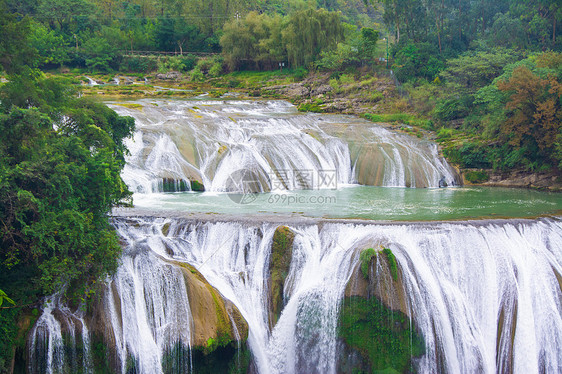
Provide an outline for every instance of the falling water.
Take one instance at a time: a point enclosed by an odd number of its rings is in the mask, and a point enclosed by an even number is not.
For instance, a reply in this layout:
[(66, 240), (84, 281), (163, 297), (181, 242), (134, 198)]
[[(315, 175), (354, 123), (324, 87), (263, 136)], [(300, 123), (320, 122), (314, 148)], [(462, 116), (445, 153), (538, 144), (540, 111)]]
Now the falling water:
[[(199, 274), (224, 302), (234, 341), (240, 348), (247, 333), (236, 322), (240, 314), (249, 327), (247, 341), (255, 370), (260, 373), (338, 373), (343, 353), (337, 325), (348, 284), (356, 279), (360, 253), (367, 248), (391, 248), (400, 269), (399, 289), (385, 287), (382, 280), (374, 287), (392, 293), (385, 300), (397, 300), (404, 307), (414, 329), (424, 337), (425, 353), (411, 362), (419, 373), (473, 373), (477, 372), (554, 373), (562, 371), (562, 222), (558, 219), (472, 221), (448, 223), (368, 223), (276, 219), (277, 223), (259, 216), (236, 220), (116, 216), (112, 221), (122, 239), (123, 255), (117, 273), (106, 280), (97, 300), (88, 311), (63, 304), (61, 294), (47, 298), (41, 315), (28, 336), (28, 368), (31, 373), (95, 372), (100, 359), (115, 373), (194, 372), (194, 350), (207, 342), (197, 330), (207, 309), (199, 310), (201, 300), (193, 296), (193, 274)], [(122, 176), (133, 191), (142, 193), (189, 189), (193, 180), (202, 181), (208, 191), (224, 191), (232, 188), (229, 178), (235, 170), (251, 170), (260, 183), (258, 190), (267, 191), (277, 184), (288, 190), (315, 188), (307, 179), (282, 179), (282, 171), (309, 170), (313, 176), (323, 170), (337, 170), (337, 182), (418, 187), (454, 184), (455, 177), (447, 164), (439, 158), (436, 146), (352, 117), (298, 114), (290, 104), (279, 101), (142, 101), (142, 106), (113, 106), (137, 119), (138, 130), (129, 144), (130, 155)], [(294, 234), (290, 262), (283, 287), (283, 305), (278, 321), (272, 326), (269, 301), (273, 237), (282, 220)], [(108, 350), (99, 353), (100, 341)]]
[(372, 185), (418, 187), (438, 187), (440, 179), (450, 186), (456, 183), (456, 173), (439, 156), (435, 144), (421, 141), (408, 135), (394, 133), (378, 125), (351, 116), (306, 114), (297, 113), (295, 107), (284, 101), (199, 100), (189, 101), (140, 100), (131, 104), (114, 103), (109, 105), (120, 114), (134, 116), (137, 124), (137, 133), (127, 145), (131, 151), (124, 179), (134, 192), (146, 193), (162, 191), (162, 179), (181, 181), (188, 185), (190, 180), (197, 180), (203, 183), (207, 191), (232, 191), (231, 175), (239, 170), (250, 170), (260, 182), (259, 192), (278, 188), (289, 190), (321, 188), (321, 174), (328, 171), (336, 173), (338, 185), (356, 183)]
[[(562, 293), (559, 281), (562, 273), (562, 223), (555, 219), (446, 223), (374, 224), (333, 223), (289, 225), (295, 235), (292, 259), (284, 290), (286, 302), (277, 324), (271, 329), (268, 324), (267, 281), (272, 238), (277, 225), (236, 222), (198, 222), (179, 219), (116, 219), (116, 225), (126, 244), (123, 262), (116, 276), (109, 281), (102, 306), (108, 327), (104, 334), (110, 334), (121, 363), (129, 356), (136, 357), (137, 367), (141, 373), (161, 372), (163, 351), (177, 340), (189, 346), (190, 326), (189, 302), (178, 264), (189, 263), (199, 270), (211, 284), (236, 305), (250, 326), (248, 341), (257, 370), (261, 373), (335, 373), (338, 366), (337, 337), (337, 319), (343, 294), (357, 264), (359, 252), (364, 248), (383, 246), (391, 248), (401, 270), (406, 305), (413, 321), (424, 337), (427, 352), (416, 363), (419, 372), (489, 373), (511, 371), (518, 373), (559, 372), (562, 367)], [(31, 334), (31, 352), (47, 352), (49, 367), (55, 372), (66, 364), (60, 350), (62, 326), (52, 311), (58, 305), (50, 303)], [(170, 227), (165, 236), (162, 229), (166, 223)], [(33, 372), (44, 371), (35, 366)]]
[(87, 79), (89, 83), (87, 83), (91, 86), (95, 86), (99, 85), (98, 82), (91, 78), (86, 76), (86, 80)]

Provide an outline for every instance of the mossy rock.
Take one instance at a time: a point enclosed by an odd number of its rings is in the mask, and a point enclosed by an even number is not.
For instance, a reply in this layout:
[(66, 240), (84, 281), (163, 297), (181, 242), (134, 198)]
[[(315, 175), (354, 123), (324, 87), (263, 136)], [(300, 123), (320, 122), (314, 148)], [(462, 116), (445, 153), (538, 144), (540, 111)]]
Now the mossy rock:
[(182, 180), (178, 180), (171, 178), (163, 178), (162, 181), (162, 186), (163, 192), (181, 192), (188, 191), (188, 189), (186, 181)]
[(169, 234), (170, 229), (171, 225), (171, 222), (166, 222), (163, 226), (161, 231), (164, 236), (168, 236)]
[(338, 371), (344, 373), (360, 372), (379, 373), (408, 373), (413, 371), (412, 358), (420, 356), (425, 353), (425, 343), (416, 326), (410, 324), (410, 311), (407, 306), (401, 269), (392, 250), (386, 245), (380, 245), (380, 250), (368, 248), (360, 252), (360, 259), (347, 285), (339, 317), (340, 356), (338, 362)]
[(292, 257), (292, 249), (295, 235), (287, 226), (282, 226), (277, 228), (273, 236), (271, 255), (269, 265), (270, 282), (269, 287), (269, 307), (270, 305), (269, 321), (270, 327), (273, 328), (278, 320), (285, 303), (284, 296), (284, 286), (285, 280), (288, 274)]
[(196, 180), (192, 180), (191, 182), (190, 180), (191, 186), (191, 190), (197, 192), (204, 192), (205, 190), (204, 184)]
[(398, 281), (398, 269), (396, 259), (390, 248), (382, 247), (381, 251), (377, 252), (374, 248), (369, 248), (361, 251), (360, 256), (360, 266), (361, 272), (364, 278), (367, 279), (369, 278), (369, 270), (372, 264), (373, 259), (380, 255), (385, 256), (391, 274), (394, 281)]
[(394, 255), (388, 246), (380, 246), (380, 250), (368, 249), (361, 251), (360, 260), (353, 272), (346, 287), (345, 293), (345, 297), (360, 296), (366, 298), (376, 297), (385, 305), (389, 306), (393, 310), (397, 310), (410, 317), (411, 310), (408, 306), (407, 297), (405, 293), (401, 268)]
[[(412, 359), (425, 354), (425, 343), (422, 336), (417, 331), (416, 327), (410, 324), (409, 318), (401, 312), (391, 310), (375, 297), (367, 298), (357, 296), (344, 298), (340, 312), (338, 330), (339, 337), (343, 340), (345, 347), (342, 354), (347, 356), (354, 352), (359, 354), (369, 369), (368, 372), (377, 373), (407, 373), (415, 371)], [(340, 367), (347, 357), (343, 357), (339, 362)], [(345, 373), (347, 368), (343, 367), (338, 370)]]

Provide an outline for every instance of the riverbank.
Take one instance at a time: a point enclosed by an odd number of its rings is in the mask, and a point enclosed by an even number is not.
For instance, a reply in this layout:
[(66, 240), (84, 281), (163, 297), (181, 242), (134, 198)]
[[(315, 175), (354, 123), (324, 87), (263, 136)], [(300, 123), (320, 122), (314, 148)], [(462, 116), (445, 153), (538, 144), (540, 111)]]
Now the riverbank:
[(287, 69), (280, 71), (256, 72), (235, 72), (214, 77), (205, 76), (202, 80), (194, 80), (190, 75), (176, 72), (128, 75), (124, 74), (100, 74), (84, 75), (79, 72), (64, 71), (55, 74), (72, 78), (81, 88), (84, 95), (101, 97), (105, 99), (133, 99), (150, 97), (159, 98), (199, 98), (284, 99), (296, 105), (300, 112), (336, 113), (360, 116), (374, 122), (381, 123), (394, 130), (437, 142), (444, 157), (460, 171), (465, 184), (473, 185), (527, 188), (560, 192), (562, 188), (562, 177), (559, 170), (544, 171), (476, 169), (460, 167), (458, 157), (452, 153), (463, 143), (480, 144), (483, 140), (460, 131), (442, 133), (436, 131), (431, 120), (418, 116), (411, 106), (407, 94), (398, 87), (392, 75), (386, 69), (381, 69), (326, 73)]

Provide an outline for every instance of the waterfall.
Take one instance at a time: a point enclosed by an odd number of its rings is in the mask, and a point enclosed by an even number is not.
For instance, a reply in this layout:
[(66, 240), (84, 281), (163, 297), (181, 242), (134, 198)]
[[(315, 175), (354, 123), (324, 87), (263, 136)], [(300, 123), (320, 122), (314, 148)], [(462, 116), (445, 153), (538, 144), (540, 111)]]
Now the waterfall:
[[(345, 289), (358, 265), (360, 250), (383, 246), (391, 249), (400, 268), (403, 302), (425, 342), (425, 354), (414, 362), (419, 373), (472, 373), (476, 372), (555, 373), (562, 369), (562, 248), (562, 223), (557, 219), (434, 223), (368, 224), (323, 222), (319, 223), (287, 222), (289, 229), (295, 234), (290, 265), (284, 284), (284, 307), (275, 326), (268, 325), (268, 280), (273, 236), (278, 223), (192, 221), (179, 218), (115, 218), (115, 224), (124, 242), (123, 261), (117, 273), (108, 283), (95, 317), (72, 313), (56, 301), (48, 303), (30, 336), (31, 372), (59, 372), (76, 364), (79, 354), (73, 356), (62, 349), (64, 334), (76, 337), (100, 332), (113, 346), (116, 371), (124, 373), (132, 357), (139, 373), (163, 373), (163, 355), (178, 341), (189, 350), (193, 343), (193, 306), (182, 274), (183, 264), (191, 264), (225, 298), (235, 305), (249, 325), (248, 341), (257, 373), (335, 373), (338, 369), (338, 318)], [(34, 352), (44, 352), (47, 358), (39, 359)], [(84, 338), (84, 347), (91, 344)]]
[(99, 83), (93, 79), (87, 76), (84, 77), (88, 80), (90, 87), (91, 86), (95, 86), (99, 85)]
[(108, 105), (120, 114), (132, 116), (136, 119), (137, 131), (133, 138), (126, 143), (132, 153), (127, 159), (128, 165), (122, 177), (135, 193), (163, 192), (162, 180), (173, 180), (188, 186), (194, 180), (203, 183), (206, 191), (233, 192), (232, 174), (242, 170), (250, 171), (260, 183), (256, 191), (314, 189), (326, 187), (321, 184), (322, 174), (328, 172), (336, 174), (338, 186), (356, 183), (381, 186), (438, 187), (441, 179), (451, 186), (457, 183), (456, 172), (438, 155), (436, 145), (410, 136), (390, 131), (379, 125), (352, 116), (307, 114), (297, 113), (295, 107), (284, 101), (198, 100), (190, 101), (156, 100), (145, 99), (130, 104), (114, 103)]

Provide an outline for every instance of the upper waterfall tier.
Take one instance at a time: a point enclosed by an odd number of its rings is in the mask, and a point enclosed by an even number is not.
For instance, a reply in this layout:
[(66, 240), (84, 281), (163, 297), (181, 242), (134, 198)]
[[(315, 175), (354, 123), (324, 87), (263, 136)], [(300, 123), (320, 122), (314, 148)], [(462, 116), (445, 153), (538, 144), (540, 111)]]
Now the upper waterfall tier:
[[(138, 131), (127, 144), (131, 152), (122, 176), (133, 192), (142, 193), (183, 190), (189, 190), (192, 181), (202, 182), (206, 191), (227, 192), (264, 192), (277, 189), (288, 190), (331, 188), (335, 185), (358, 184), (382, 186), (421, 187), (436, 187), (456, 184), (458, 179), (454, 171), (438, 154), (436, 145), (404, 134), (398, 134), (378, 125), (351, 116), (307, 114), (298, 113), (293, 105), (283, 101), (201, 100), (145, 100), (133, 102), (107, 104), (120, 114), (135, 117)], [(248, 172), (251, 177), (249, 182), (245, 177)]]

